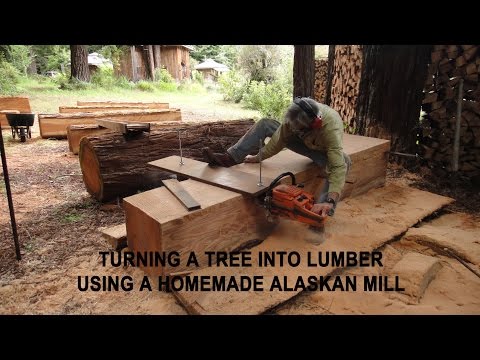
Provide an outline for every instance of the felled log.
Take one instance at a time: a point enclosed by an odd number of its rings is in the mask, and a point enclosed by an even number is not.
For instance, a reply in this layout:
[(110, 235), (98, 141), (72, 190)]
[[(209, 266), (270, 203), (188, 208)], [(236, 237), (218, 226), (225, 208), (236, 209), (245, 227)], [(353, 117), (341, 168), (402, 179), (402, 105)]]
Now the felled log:
[(179, 142), (177, 130), (181, 128), (182, 156), (203, 161), (202, 148), (207, 146), (216, 152), (222, 152), (239, 140), (254, 123), (253, 119), (244, 119), (242, 120), (213, 122), (205, 123), (181, 123), (176, 127), (165, 129), (152, 129), (150, 133), (141, 133), (126, 137), (121, 134), (115, 133), (104, 134), (101, 136), (85, 137), (80, 141), (79, 159), (85, 185), (88, 192), (99, 201), (107, 201), (118, 196), (125, 196), (133, 194), (140, 190), (146, 190), (161, 186), (161, 180), (169, 178), (171, 174), (146, 165), (151, 161), (172, 155), (179, 155)]

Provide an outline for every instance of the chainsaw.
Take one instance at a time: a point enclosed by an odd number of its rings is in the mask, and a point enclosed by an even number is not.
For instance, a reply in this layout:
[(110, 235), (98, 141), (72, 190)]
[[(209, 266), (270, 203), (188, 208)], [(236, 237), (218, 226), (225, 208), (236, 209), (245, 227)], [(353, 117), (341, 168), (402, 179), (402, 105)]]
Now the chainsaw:
[[(320, 228), (323, 228), (326, 220), (327, 219), (311, 211), (315, 200), (313, 195), (303, 190), (303, 184), (296, 185), (295, 175), (289, 171), (281, 174), (271, 182), (267, 190), (263, 203), (267, 213), (267, 219), (272, 220), (274, 216), (284, 217)], [(291, 176), (291, 185), (283, 184), (277, 185), (280, 180), (287, 176)], [(333, 211), (329, 210), (328, 216), (333, 216)]]

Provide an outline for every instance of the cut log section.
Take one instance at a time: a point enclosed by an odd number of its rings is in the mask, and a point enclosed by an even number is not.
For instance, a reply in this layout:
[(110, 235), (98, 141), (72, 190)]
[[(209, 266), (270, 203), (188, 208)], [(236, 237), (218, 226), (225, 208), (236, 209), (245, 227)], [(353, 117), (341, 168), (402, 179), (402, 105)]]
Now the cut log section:
[(143, 268), (150, 276), (157, 276), (177, 272), (175, 273), (193, 269), (185, 266), (191, 250), (195, 252), (200, 266), (205, 266), (207, 260), (205, 251), (233, 251), (242, 244), (258, 239), (264, 239), (272, 228), (272, 224), (267, 221), (262, 207), (255, 204), (253, 198), (214, 186), (191, 180), (182, 181), (183, 186), (201, 205), (202, 209), (190, 212), (164, 187), (158, 188), (139, 194), (124, 198), (123, 205), (126, 215), (126, 219), (128, 246), (133, 252), (166, 252), (177, 251), (180, 255), (180, 266), (173, 267), (168, 264), (164, 267), (160, 266), (151, 266)]
[(122, 224), (109, 227), (102, 227), (97, 230), (102, 234), (102, 237), (106, 239), (116, 251), (126, 247), (127, 243), (126, 224), (124, 223)]
[(99, 201), (106, 201), (115, 197), (133, 194), (139, 191), (161, 186), (161, 179), (168, 179), (172, 174), (147, 165), (148, 162), (172, 155), (179, 155), (179, 149), (177, 129), (183, 129), (182, 136), (183, 157), (203, 161), (202, 147), (209, 146), (214, 152), (222, 152), (235, 143), (243, 136), (254, 123), (250, 118), (246, 120), (226, 121), (210, 123), (182, 123), (173, 128), (161, 129), (152, 129), (150, 133), (142, 133), (128, 139), (122, 135), (114, 133), (98, 137), (84, 137), (80, 144), (79, 158), (86, 190)]
[[(16, 96), (15, 97), (11, 96), (0, 96), (0, 110), (16, 110), (20, 113), (31, 113), (30, 103), (28, 97)], [(3, 129), (10, 129), (5, 113), (0, 113), (0, 124)]]
[[(265, 226), (265, 216), (262, 208), (255, 197), (240, 195), (222, 198), (221, 194), (235, 193), (215, 186), (201, 183), (192, 180), (181, 182), (197, 201), (202, 205), (202, 209), (190, 213), (163, 187), (125, 198), (123, 203), (126, 212), (127, 232), (129, 247), (135, 251), (179, 251), (182, 257), (191, 250), (201, 254), (205, 251), (230, 251), (254, 240), (263, 240), (261, 232), (245, 231), (252, 228), (255, 218), (258, 226)], [(388, 151), (389, 141), (355, 136), (346, 136), (346, 150), (354, 160), (353, 167), (358, 167), (357, 178), (352, 180), (350, 194), (381, 186), (385, 181), (386, 166), (384, 160), (386, 151)], [(321, 185), (322, 170), (309, 159), (289, 150), (285, 150), (261, 163), (266, 177), (273, 178), (286, 171), (294, 172), (298, 182), (305, 183), (305, 190), (312, 192)], [(370, 173), (366, 169), (364, 161), (370, 160), (371, 156), (379, 162), (378, 168), (384, 167), (371, 182), (370, 187), (365, 185), (362, 175), (371, 180)], [(248, 173), (255, 177), (258, 173), (258, 164), (249, 164), (245, 163), (230, 167), (238, 172)], [(149, 274), (156, 275), (187, 270), (187, 268), (178, 268), (172, 269), (148, 268)], [(192, 223), (194, 213), (212, 220)], [(356, 188), (356, 183), (361, 183), (360, 187)], [(208, 206), (214, 203), (216, 208)], [(231, 239), (225, 234), (232, 234)], [(202, 236), (196, 236), (200, 232)], [(197, 243), (200, 237), (201, 243)]]
[(145, 110), (137, 111), (127, 111), (109, 112), (87, 113), (57, 114), (38, 114), (41, 138), (67, 138), (67, 125), (77, 125), (96, 124), (97, 119), (117, 120), (127, 122), (144, 122), (167, 121), (181, 121), (181, 115), (180, 109), (175, 109), (170, 109)]
[(155, 102), (133, 102), (111, 101), (77, 101), (77, 106), (86, 106), (103, 107), (112, 106), (116, 107), (123, 106), (146, 106), (151, 109), (169, 109), (169, 103)]
[(143, 109), (147, 110), (156, 109), (168, 109), (168, 104), (164, 107), (151, 107), (147, 105), (108, 105), (100, 106), (102, 105), (94, 106), (59, 106), (59, 113), (89, 113), (102, 112), (115, 111), (113, 112), (120, 111), (138, 111)]

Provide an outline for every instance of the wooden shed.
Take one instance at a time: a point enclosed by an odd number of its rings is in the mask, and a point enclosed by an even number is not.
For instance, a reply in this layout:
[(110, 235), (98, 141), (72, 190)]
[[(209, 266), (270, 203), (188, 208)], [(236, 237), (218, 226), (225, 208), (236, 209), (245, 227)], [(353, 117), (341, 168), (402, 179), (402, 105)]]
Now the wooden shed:
[(201, 72), (205, 80), (210, 81), (217, 81), (218, 77), (221, 73), (229, 71), (229, 68), (225, 65), (217, 62), (212, 59), (206, 59), (205, 61), (195, 66), (195, 69)]
[(126, 76), (129, 80), (136, 81), (147, 79), (152, 79), (155, 69), (165, 67), (175, 80), (179, 81), (190, 78), (190, 52), (193, 48), (187, 45), (131, 45), (128, 50), (123, 52), (119, 65), (115, 70), (116, 75), (121, 75)]

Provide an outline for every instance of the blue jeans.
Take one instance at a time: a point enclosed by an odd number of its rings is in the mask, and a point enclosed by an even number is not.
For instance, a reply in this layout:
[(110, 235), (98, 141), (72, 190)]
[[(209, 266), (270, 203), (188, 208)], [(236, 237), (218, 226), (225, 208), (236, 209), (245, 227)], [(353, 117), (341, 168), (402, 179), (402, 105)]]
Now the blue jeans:
[[(260, 140), (261, 140), (263, 145), (266, 137), (271, 137), (281, 124), (277, 121), (273, 119), (263, 118), (253, 125), (241, 139), (237, 143), (230, 147), (227, 151), (237, 163), (241, 163), (247, 155), (253, 152), (258, 152)], [(296, 137), (287, 143), (286, 147), (292, 151), (309, 158), (316, 164), (321, 167), (324, 172), (327, 165), (327, 157), (325, 153), (320, 151), (309, 149), (300, 138)], [(329, 182), (327, 178), (322, 187), (315, 196), (316, 203), (320, 203), (325, 201), (328, 193)], [(349, 156), (345, 153), (343, 153), (348, 172), (351, 166), (351, 161)]]

